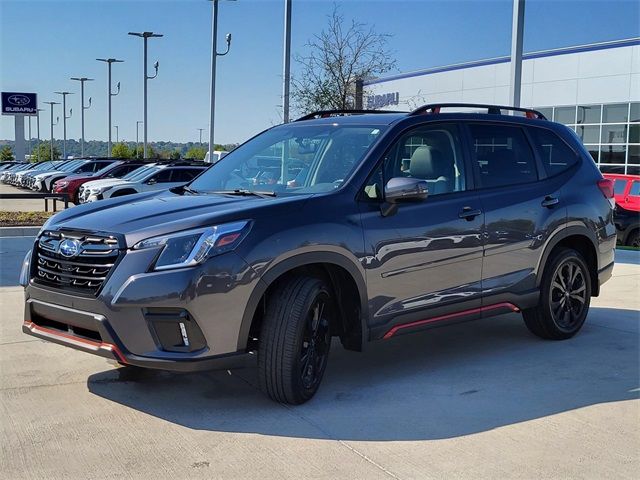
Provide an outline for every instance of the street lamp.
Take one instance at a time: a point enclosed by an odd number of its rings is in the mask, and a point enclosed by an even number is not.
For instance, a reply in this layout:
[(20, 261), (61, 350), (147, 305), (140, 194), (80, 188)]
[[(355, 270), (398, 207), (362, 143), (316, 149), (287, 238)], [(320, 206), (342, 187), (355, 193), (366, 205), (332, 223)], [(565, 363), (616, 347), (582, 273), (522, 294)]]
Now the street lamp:
[(285, 15), (284, 22), (285, 28), (284, 33), (283, 64), (283, 122), (288, 123), (290, 119), (289, 116), (290, 79), (290, 61), (291, 55), (290, 56), (291, 45), (291, 18), (292, 0), (285, 0)]
[(217, 30), (218, 0), (210, 0), (212, 3), (212, 13), (211, 64), (211, 76), (210, 99), (210, 120), (209, 143), (209, 161), (213, 161), (214, 137), (215, 102), (216, 63), (217, 57), (226, 55), (230, 51), (231, 38), (231, 34), (227, 33), (225, 38), (227, 47), (225, 52), (221, 53), (217, 53)]
[(66, 120), (72, 117), (72, 108), (69, 112), (69, 116), (66, 115), (66, 95), (73, 93), (64, 91), (62, 91), (64, 92), (56, 92), (54, 93), (62, 95), (63, 99), (62, 103), (63, 107), (63, 159), (67, 159), (66, 150)]
[(138, 33), (134, 32), (129, 32), (128, 35), (137, 36), (143, 38), (143, 76), (144, 80), (143, 95), (143, 121), (144, 125), (143, 132), (143, 158), (147, 158), (148, 121), (147, 116), (147, 81), (151, 79), (156, 78), (158, 74), (159, 63), (157, 60), (154, 64), (155, 72), (154, 76), (148, 76), (147, 71), (147, 46), (148, 38), (163, 37), (163, 35), (150, 32), (142, 32)]
[(111, 88), (111, 71), (112, 63), (121, 63), (125, 61), (113, 58), (109, 58), (105, 59), (100, 58), (95, 60), (99, 61), (104, 62), (108, 64), (108, 133), (108, 147), (107, 156), (111, 157), (112, 142), (111, 141), (111, 121), (112, 115), (111, 116), (112, 109), (111, 107), (112, 103), (111, 97), (119, 95), (120, 91), (120, 82), (117, 83), (117, 89), (116, 93), (112, 93)]
[(54, 129), (53, 127), (59, 123), (59, 117), (56, 117), (56, 121), (55, 124), (53, 120), (54, 114), (54, 105), (59, 105), (61, 102), (55, 102), (52, 101), (48, 102), (43, 102), (50, 105), (50, 110), (51, 116), (50, 125), (50, 160), (54, 160), (54, 149), (53, 145), (54, 137), (53, 133)]
[(204, 129), (202, 128), (197, 128), (197, 129), (199, 132), (199, 143), (201, 146), (202, 142), (202, 133)]
[(85, 139), (84, 130), (84, 110), (90, 108), (91, 104), (91, 97), (89, 97), (89, 104), (85, 107), (84, 100), (84, 83), (87, 81), (93, 81), (93, 79), (84, 77), (71, 77), (71, 79), (76, 81), (80, 81), (81, 85), (81, 157), (84, 157), (84, 137)]
[[(118, 125), (114, 125), (114, 127), (116, 131), (116, 143), (119, 143), (119, 127)], [(110, 154), (109, 155), (110, 157)]]
[(36, 117), (37, 137), (37, 144), (38, 152), (39, 154), (40, 139), (41, 141), (40, 132), (40, 126), (39, 128), (40, 122), (39, 123), (40, 116), (40, 112), (45, 110), (43, 109), (37, 109)]

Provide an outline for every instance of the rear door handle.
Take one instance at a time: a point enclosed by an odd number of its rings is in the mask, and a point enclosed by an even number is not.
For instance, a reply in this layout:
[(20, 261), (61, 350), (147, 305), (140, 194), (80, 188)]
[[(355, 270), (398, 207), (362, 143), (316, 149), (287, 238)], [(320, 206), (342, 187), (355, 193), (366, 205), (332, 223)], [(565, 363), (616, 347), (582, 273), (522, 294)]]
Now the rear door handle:
[(459, 217), (460, 219), (464, 219), (470, 221), (474, 219), (476, 217), (482, 214), (482, 211), (478, 209), (473, 209), (470, 207), (464, 207), (460, 213), (459, 212)]
[(554, 196), (547, 195), (544, 200), (543, 200), (541, 205), (544, 207), (550, 208), (558, 204), (560, 200), (556, 197), (552, 197)]

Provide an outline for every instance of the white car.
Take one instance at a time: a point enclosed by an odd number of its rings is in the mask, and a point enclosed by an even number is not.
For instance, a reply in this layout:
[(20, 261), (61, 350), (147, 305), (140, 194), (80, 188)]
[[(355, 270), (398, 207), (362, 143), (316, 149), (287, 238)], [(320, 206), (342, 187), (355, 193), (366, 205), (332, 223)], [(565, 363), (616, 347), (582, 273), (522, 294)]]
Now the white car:
[(207, 152), (204, 159), (204, 163), (210, 164), (214, 164), (221, 160), (224, 156), (225, 156), (230, 152), (224, 151), (214, 151), (213, 154), (213, 161), (210, 160), (209, 152)]
[(158, 164), (139, 168), (122, 179), (107, 179), (88, 182), (84, 184), (80, 199), (81, 203), (96, 201), (109, 198), (155, 190), (162, 190), (180, 186), (190, 181), (208, 167), (205, 166), (170, 164)]

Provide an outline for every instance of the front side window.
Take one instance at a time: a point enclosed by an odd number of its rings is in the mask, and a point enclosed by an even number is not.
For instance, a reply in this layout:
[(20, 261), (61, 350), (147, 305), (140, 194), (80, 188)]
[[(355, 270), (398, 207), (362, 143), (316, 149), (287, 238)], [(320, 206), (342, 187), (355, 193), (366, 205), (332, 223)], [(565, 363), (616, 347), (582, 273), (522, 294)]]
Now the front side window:
[(472, 146), (479, 175), (479, 188), (489, 188), (535, 182), (538, 178), (534, 156), (529, 144), (521, 128), (515, 126), (495, 124), (468, 124), (472, 139)]
[(171, 182), (172, 172), (173, 174), (173, 169), (163, 169), (157, 174), (150, 178), (148, 182), (151, 183), (167, 183)]
[(364, 198), (375, 199), (381, 199), (385, 184), (392, 178), (397, 177), (417, 178), (427, 181), (429, 196), (451, 193), (465, 190), (465, 173), (464, 162), (460, 146), (460, 140), (457, 127), (452, 125), (431, 125), (414, 128), (402, 136), (391, 148), (385, 156), (382, 165), (376, 170), (367, 183), (364, 190)]
[(548, 176), (552, 176), (566, 170), (578, 162), (578, 156), (573, 151), (558, 135), (551, 131), (539, 128), (532, 128), (527, 131), (529, 131), (533, 140), (534, 145), (541, 159), (546, 172)]
[(240, 190), (271, 192), (279, 194), (298, 194), (322, 192), (328, 192), (339, 188), (355, 168), (359, 164), (386, 127), (377, 125), (343, 125), (335, 124), (310, 125), (292, 123), (271, 129), (240, 146), (225, 156), (190, 184), (191, 189), (201, 193)]

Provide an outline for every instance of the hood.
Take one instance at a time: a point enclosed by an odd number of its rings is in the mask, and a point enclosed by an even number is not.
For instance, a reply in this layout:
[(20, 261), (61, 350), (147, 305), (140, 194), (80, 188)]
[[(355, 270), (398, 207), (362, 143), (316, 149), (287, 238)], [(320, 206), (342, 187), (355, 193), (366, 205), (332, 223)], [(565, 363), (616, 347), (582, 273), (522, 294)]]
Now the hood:
[(245, 197), (221, 195), (183, 195), (169, 191), (158, 191), (126, 196), (84, 204), (63, 211), (55, 215), (44, 227), (49, 230), (62, 229), (85, 230), (95, 233), (99, 232), (124, 236), (129, 248), (144, 239), (159, 235), (239, 220), (252, 219), (259, 214), (261, 218), (284, 213), (290, 215), (294, 212), (299, 212), (303, 204), (313, 195), (300, 195), (285, 197), (263, 198), (249, 196)]
[(124, 184), (131, 183), (118, 178), (110, 178), (106, 179), (90, 180), (84, 184), (85, 189), (88, 189), (110, 185), (119, 184)]
[(69, 172), (67, 172), (56, 170), (52, 170), (50, 171), (38, 172), (38, 174), (33, 176), (39, 179), (41, 179), (51, 175), (58, 174), (64, 174)]
[(72, 181), (83, 180), (92, 178), (91, 175), (85, 174), (74, 174), (72, 175), (67, 176), (63, 179), (66, 181)]

